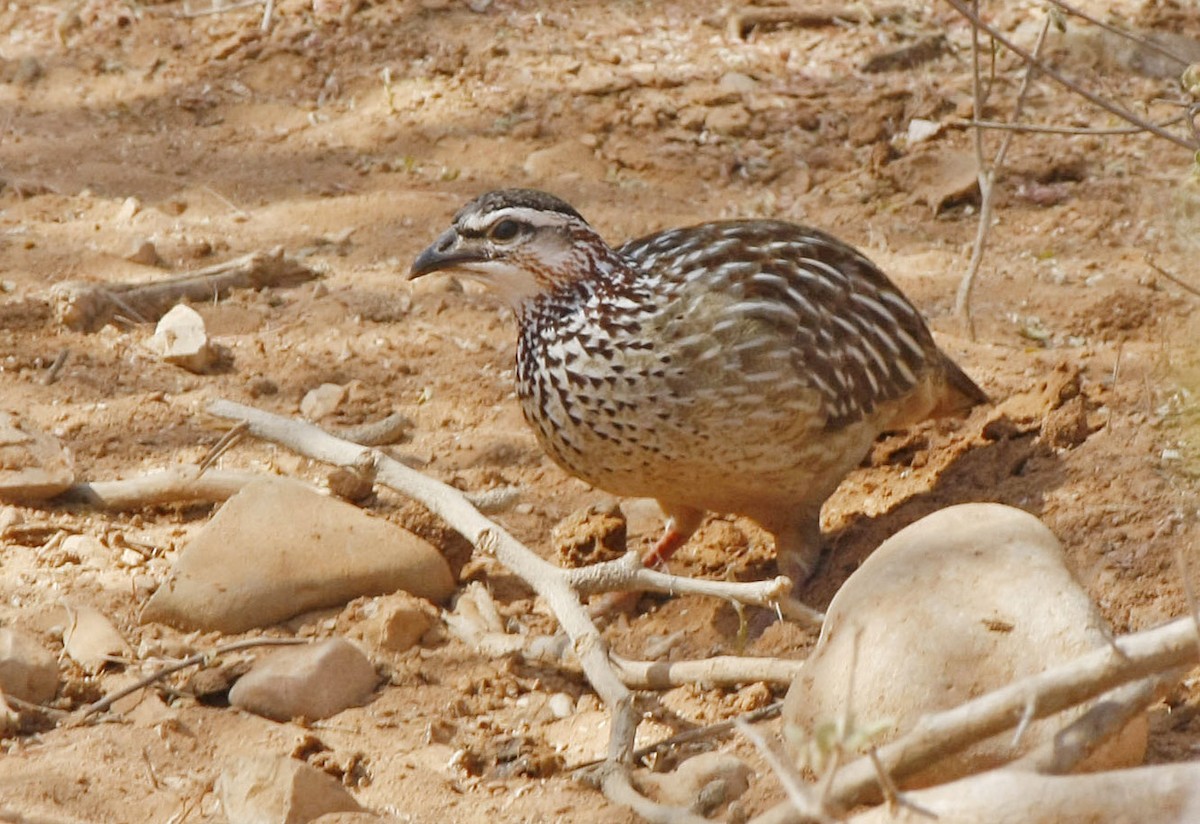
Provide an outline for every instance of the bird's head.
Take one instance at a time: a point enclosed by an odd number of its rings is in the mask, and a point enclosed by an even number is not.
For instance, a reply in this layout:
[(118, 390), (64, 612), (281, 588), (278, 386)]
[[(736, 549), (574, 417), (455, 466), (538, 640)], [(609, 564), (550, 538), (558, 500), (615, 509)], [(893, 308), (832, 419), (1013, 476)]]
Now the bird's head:
[(454, 217), (452, 226), (419, 255), (412, 265), (409, 277), (416, 278), (433, 272), (453, 270), (484, 283), (494, 290), (518, 313), (539, 296), (584, 277), (605, 273), (618, 263), (616, 255), (573, 207), (553, 195), (530, 189), (506, 189), (486, 193), (466, 204)]

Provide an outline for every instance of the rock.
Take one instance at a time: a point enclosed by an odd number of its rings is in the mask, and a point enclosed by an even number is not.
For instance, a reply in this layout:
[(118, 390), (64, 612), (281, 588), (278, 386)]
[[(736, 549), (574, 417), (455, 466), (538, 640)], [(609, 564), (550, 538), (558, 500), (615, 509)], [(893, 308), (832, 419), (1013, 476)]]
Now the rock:
[(237, 681), (228, 694), (231, 705), (277, 721), (296, 719), (319, 720), (330, 717), (349, 707), (362, 704), (378, 686), (379, 678), (371, 663), (358, 647), (343, 638), (335, 637), (309, 645), (281, 648), (258, 660), (246, 675)]
[(174, 307), (159, 320), (154, 334), (146, 345), (166, 362), (174, 364), (194, 373), (204, 373), (217, 361), (218, 354), (208, 337), (203, 319), (198, 312), (182, 303)]
[[(1036, 517), (1017, 509), (997, 504), (965, 504), (941, 510), (900, 531), (882, 545), (856, 570), (832, 599), (818, 644), (786, 696), (783, 712), (785, 735), (793, 758), (811, 765), (822, 755), (807, 750), (816, 733), (844, 716), (846, 701), (854, 709), (858, 746), (879, 745), (909, 730), (925, 714), (945, 710), (1018, 679), (1064, 663), (1108, 644), (1108, 630), (1094, 604), (1068, 571), (1058, 540)], [(1051, 739), (1056, 731), (1086, 710), (1086, 706), (1029, 724), (1016, 746), (1009, 730), (936, 764), (904, 783), (909, 788), (947, 781), (1005, 763)], [(1145, 718), (1136, 720), (1090, 759), (1090, 768), (1140, 764), (1146, 748)]]
[(688, 759), (672, 772), (664, 774), (650, 773), (638, 776), (638, 782), (651, 792), (660, 803), (678, 807), (697, 809), (707, 815), (745, 793), (753, 772), (745, 762), (733, 755), (719, 752), (706, 752)]
[(221, 771), (215, 787), (229, 824), (305, 824), (325, 814), (337, 812), (360, 812), (364, 809), (333, 777), (301, 761), (283, 756), (255, 755), (238, 759)]
[(739, 94), (746, 94), (754, 91), (758, 88), (759, 83), (748, 75), (734, 71), (729, 71), (722, 75), (717, 84), (719, 90), (726, 92), (731, 92)]
[(27, 422), (8, 412), (0, 411), (0, 501), (12, 503), (36, 503), (55, 496), (63, 491), (74, 482), (73, 460), (69, 451), (53, 436), (35, 428)]
[(279, 622), (312, 609), (337, 606), (354, 598), (403, 590), (436, 602), (453, 592), (454, 580), (444, 558), (430, 544), (382, 519), (373, 518), (349, 504), (320, 495), (300, 484), (282, 479), (266, 479), (249, 484), (230, 499), (182, 551), (169, 578), (151, 597), (142, 613), (142, 621), (160, 621), (185, 629), (203, 629), (234, 633)]
[(336, 411), (346, 398), (346, 388), (335, 384), (325, 383), (308, 392), (301, 401), (300, 408), (301, 414), (309, 420), (314, 421), (320, 420)]
[(0, 692), (31, 703), (42, 704), (55, 698), (58, 687), (58, 668), (56, 658), (31, 637), (17, 630), (5, 627), (0, 629)]
[(397, 592), (380, 598), (370, 608), (374, 610), (366, 619), (357, 623), (352, 632), (372, 649), (389, 653), (401, 653), (416, 645), (437, 619), (437, 611), (428, 601), (404, 592)]
[(63, 636), (64, 649), (70, 658), (75, 661), (88, 673), (96, 674), (115, 659), (127, 660), (132, 657), (132, 652), (126, 641), (107, 618), (94, 608), (84, 605), (66, 604), (68, 623)]
[(547, 704), (550, 713), (557, 719), (563, 719), (568, 717), (574, 713), (576, 709), (576, 704), (574, 699), (567, 693), (559, 692), (550, 695)]
[(922, 203), (930, 207), (935, 213), (952, 204), (978, 197), (978, 170), (974, 154), (965, 150), (947, 149), (934, 146), (931, 150), (918, 152), (901, 158), (888, 165), (886, 169), (896, 186), (902, 191), (908, 193), (913, 202)]
[(734, 105), (720, 106), (710, 109), (706, 115), (704, 121), (705, 129), (716, 134), (731, 136), (741, 136), (747, 133), (751, 119), (749, 112), (743, 105)]
[(142, 211), (142, 204), (138, 198), (131, 196), (124, 200), (116, 216), (116, 222), (124, 224), (130, 223), (135, 216)]
[(381, 817), (369, 812), (335, 812), (323, 815), (313, 821), (309, 824), (398, 824), (398, 819)]
[(161, 267), (165, 264), (152, 241), (142, 239), (126, 257), (128, 261), (151, 267)]
[(548, 147), (531, 152), (526, 158), (523, 167), (527, 175), (540, 180), (583, 178), (588, 179), (605, 179), (607, 171), (606, 164), (596, 156), (595, 151), (577, 139), (570, 139)]

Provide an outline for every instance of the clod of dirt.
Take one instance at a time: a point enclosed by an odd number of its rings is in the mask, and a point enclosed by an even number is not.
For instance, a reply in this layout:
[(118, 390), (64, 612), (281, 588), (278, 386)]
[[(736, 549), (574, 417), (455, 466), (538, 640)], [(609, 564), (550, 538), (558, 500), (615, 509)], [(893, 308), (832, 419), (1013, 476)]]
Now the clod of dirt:
[(107, 617), (92, 607), (83, 605), (67, 604), (69, 623), (64, 633), (64, 649), (69, 657), (77, 663), (88, 673), (97, 673), (112, 662), (130, 658), (132, 653), (128, 644)]
[(71, 454), (56, 438), (7, 412), (0, 412), (0, 501), (15, 503), (32, 503), (50, 498), (62, 492), (74, 482), (75, 476)]
[[(941, 510), (904, 529), (883, 544), (854, 572), (831, 602), (817, 647), (788, 693), (782, 714), (792, 757), (818, 769), (828, 754), (817, 744), (822, 730), (844, 717), (847, 701), (854, 710), (856, 728), (846, 731), (843, 745), (862, 750), (907, 732), (925, 714), (947, 709), (1025, 676), (1032, 675), (1108, 644), (1108, 629), (1094, 604), (1066, 567), (1064, 554), (1056, 537), (1035, 517), (1015, 508), (994, 504), (965, 504)], [(1086, 706), (1029, 724), (1016, 745), (1009, 733), (998, 735), (927, 769), (905, 782), (911, 788), (941, 783), (1003, 764), (1051, 739), (1058, 730), (1086, 710)], [(1095, 769), (1137, 765), (1146, 751), (1147, 724), (1142, 717), (1094, 754), (1087, 765)]]
[(218, 354), (208, 336), (203, 319), (198, 312), (186, 305), (178, 304), (159, 320), (154, 334), (147, 342), (147, 346), (165, 361), (181, 367), (191, 372), (200, 374), (209, 370), (217, 360)]
[(280, 649), (259, 660), (230, 690), (229, 699), (232, 705), (277, 721), (285, 721), (297, 718), (316, 720), (328, 718), (349, 707), (362, 704), (374, 690), (379, 680), (374, 668), (363, 652), (345, 638), (335, 637), (310, 645)]
[(54, 698), (58, 688), (58, 667), (55, 657), (30, 636), (11, 628), (0, 628), (0, 693), (31, 703), (41, 704)]
[(252, 482), (230, 500), (182, 551), (169, 579), (152, 595), (143, 612), (142, 621), (159, 621), (187, 629), (210, 629), (232, 633), (275, 623), (310, 610), (341, 605), (354, 598), (403, 590), (437, 602), (449, 596), (455, 585), (450, 569), (436, 549), (416, 536), (381, 519), (372, 518), (354, 506), (322, 496), (300, 484), (279, 479)]
[(303, 824), (328, 813), (339, 812), (359, 812), (364, 809), (334, 778), (301, 761), (281, 756), (259, 755), (236, 759), (222, 771), (215, 788), (220, 798), (225, 815), (230, 824)]
[(936, 213), (953, 204), (978, 197), (978, 169), (974, 155), (969, 151), (939, 148), (934, 150), (911, 154), (893, 162), (885, 168), (898, 189), (909, 194), (913, 202), (926, 204)]
[(356, 622), (351, 631), (352, 636), (362, 640), (373, 650), (390, 653), (401, 653), (415, 645), (430, 628), (436, 619), (436, 609), (427, 601), (403, 592), (397, 592), (379, 598), (362, 610), (367, 616), (365, 620)]
[(615, 501), (580, 509), (560, 521), (553, 529), (551, 535), (561, 565), (574, 568), (622, 557), (626, 550), (627, 531), (626, 518)]

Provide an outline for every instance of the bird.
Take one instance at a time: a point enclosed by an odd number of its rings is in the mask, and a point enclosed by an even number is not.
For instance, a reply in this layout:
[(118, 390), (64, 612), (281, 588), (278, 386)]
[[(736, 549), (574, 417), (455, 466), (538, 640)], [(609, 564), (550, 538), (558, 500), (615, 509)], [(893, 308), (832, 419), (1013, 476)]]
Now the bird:
[(749, 517), (774, 537), (778, 570), (798, 584), (811, 576), (821, 555), (820, 507), (883, 433), (902, 430), (932, 416), (962, 415), (988, 400), (986, 393), (937, 346), (922, 315), (885, 274), (857, 249), (820, 230), (776, 219), (737, 219), (666, 229), (612, 247), (572, 205), (554, 195), (530, 188), (489, 190), (461, 207), (446, 230), (413, 260), (409, 279), (445, 270), (482, 282), (510, 306), (517, 319), (516, 395), (540, 445), (564, 471), (616, 496), (655, 498), (667, 517), (665, 533), (643, 559), (647, 565), (663, 565), (711, 513)]

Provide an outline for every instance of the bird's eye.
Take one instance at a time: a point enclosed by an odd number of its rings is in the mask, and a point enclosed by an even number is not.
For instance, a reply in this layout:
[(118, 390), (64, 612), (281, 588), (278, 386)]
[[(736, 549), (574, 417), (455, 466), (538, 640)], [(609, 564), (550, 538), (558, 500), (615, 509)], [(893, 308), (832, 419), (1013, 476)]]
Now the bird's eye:
[(520, 229), (519, 225), (516, 221), (509, 219), (498, 221), (489, 231), (489, 237), (494, 240), (501, 241), (508, 241), (514, 239), (517, 235)]

